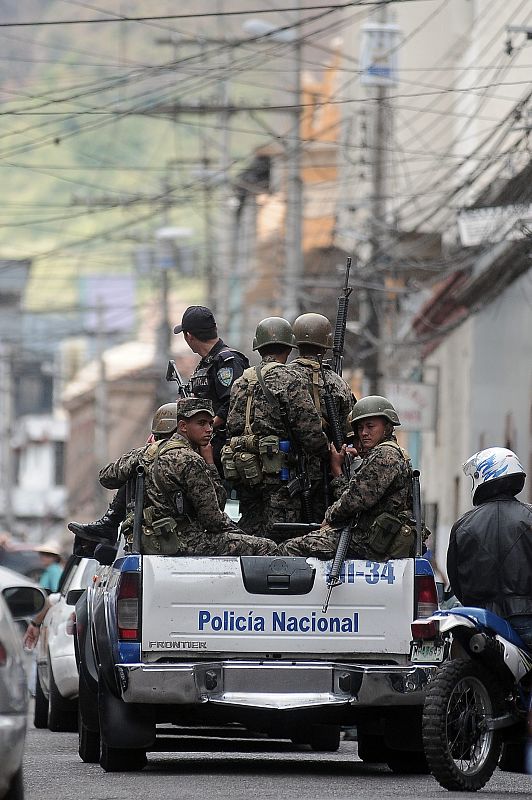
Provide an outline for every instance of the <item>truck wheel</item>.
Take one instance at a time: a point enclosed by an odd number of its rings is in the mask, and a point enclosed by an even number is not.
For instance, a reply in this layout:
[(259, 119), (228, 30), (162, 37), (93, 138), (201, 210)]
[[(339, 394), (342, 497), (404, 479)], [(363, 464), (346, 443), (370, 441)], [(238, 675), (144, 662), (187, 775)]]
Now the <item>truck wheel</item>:
[(7, 793), (3, 796), (5, 800), (24, 800), (23, 776), (22, 767), (20, 767), (13, 777), (9, 786)]
[(503, 743), (502, 752), (498, 765), (500, 770), (510, 772), (526, 774), (526, 751), (527, 747), (526, 736), (524, 732), (522, 742), (515, 741)]
[(487, 729), (485, 719), (502, 713), (503, 699), (500, 689), (491, 676), (476, 663), (465, 660), (454, 660), (444, 664), (434, 681), (430, 685), (425, 701), (423, 716), (423, 743), (430, 771), (445, 789), (460, 791), (475, 791), (482, 788), (490, 778), (498, 762), (501, 749), (500, 732)]
[(84, 723), (81, 710), (81, 706), (78, 706), (78, 752), (82, 761), (86, 763), (98, 763), (100, 755), (100, 738), (99, 733), (91, 730)]
[(51, 664), (49, 662), (49, 691), (48, 714), (48, 727), (51, 731), (58, 732), (73, 732), (77, 731), (77, 699), (64, 698), (60, 693), (54, 678)]
[(147, 765), (146, 751), (142, 749), (137, 749), (111, 748), (103, 741), (101, 742), (99, 763), (103, 770), (107, 772), (130, 772), (142, 770)]
[(359, 731), (357, 742), (357, 752), (358, 756), (363, 762), (376, 763), (382, 763), (386, 761), (388, 752), (382, 735), (374, 734), (364, 734)]
[(37, 669), (36, 680), (36, 684), (34, 704), (34, 715), (33, 719), (35, 728), (40, 729), (44, 729), (48, 727), (48, 701), (44, 694), (40, 680), (38, 671)]
[(314, 725), (311, 729), (309, 739), (310, 747), (316, 752), (334, 752), (338, 750), (340, 742), (340, 725)]

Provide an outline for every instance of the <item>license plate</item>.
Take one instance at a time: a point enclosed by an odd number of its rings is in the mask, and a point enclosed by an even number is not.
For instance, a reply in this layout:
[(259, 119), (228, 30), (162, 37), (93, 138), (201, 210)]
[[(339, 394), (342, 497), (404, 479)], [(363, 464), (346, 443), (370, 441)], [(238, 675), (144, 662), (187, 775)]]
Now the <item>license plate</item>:
[(426, 642), (422, 643), (412, 643), (411, 650), (410, 661), (415, 662), (438, 663), (443, 661), (445, 657), (445, 649), (444, 644), (437, 644), (434, 642)]

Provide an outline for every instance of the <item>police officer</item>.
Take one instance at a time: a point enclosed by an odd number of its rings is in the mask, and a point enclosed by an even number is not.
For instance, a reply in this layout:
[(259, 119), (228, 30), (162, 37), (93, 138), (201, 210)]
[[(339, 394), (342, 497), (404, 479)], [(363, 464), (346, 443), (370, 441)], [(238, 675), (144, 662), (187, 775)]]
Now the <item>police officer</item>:
[[(101, 470), (99, 476), (102, 485), (110, 489), (117, 489), (125, 484), (135, 475), (137, 466), (142, 465), (145, 471), (145, 485), (142, 548), (148, 554), (179, 555), (264, 555), (277, 553), (277, 545), (267, 539), (247, 536), (223, 513), (226, 495), (214, 463), (211, 441), (214, 413), (210, 400), (188, 397), (164, 405), (155, 412), (152, 429), (156, 441), (127, 453)], [(126, 519), (123, 530), (127, 533), (132, 516), (133, 512)]]
[(328, 441), (322, 430), (320, 414), (315, 407), (299, 373), (286, 364), (289, 354), (295, 346), (295, 340), (291, 326), (284, 318), (270, 317), (258, 323), (252, 349), (258, 351), (262, 359), (259, 366), (246, 369), (243, 374), (233, 385), (227, 422), (228, 442), (221, 456), (227, 477), (231, 476), (238, 487), (242, 517), (239, 524), (245, 531), (266, 536), (276, 522), (301, 522), (301, 493), (288, 491), (296, 468), (296, 447), (304, 453), (324, 458), (328, 455)]
[(220, 452), (225, 442), (225, 428), (229, 406), (231, 388), (234, 382), (250, 364), (245, 355), (229, 347), (219, 338), (215, 319), (211, 310), (203, 306), (190, 306), (184, 312), (181, 323), (174, 328), (174, 334), (183, 333), (185, 341), (192, 351), (200, 355), (201, 359), (190, 379), (190, 388), (194, 396), (209, 399), (213, 405), (215, 415), (213, 441), (215, 463), (221, 472)]
[[(293, 324), (293, 330), (300, 356), (289, 362), (289, 366), (297, 370), (306, 383), (315, 406), (321, 415), (323, 428), (329, 440), (332, 441), (331, 426), (324, 400), (325, 392), (325, 384), (334, 406), (343, 442), (351, 432), (348, 418), (355, 401), (349, 385), (323, 359), (327, 351), (332, 348), (332, 327), (330, 322), (325, 316), (315, 313), (306, 313), (299, 316)], [(312, 485), (312, 508), (314, 521), (321, 521), (329, 504), (328, 499), (328, 458), (322, 462), (314, 456), (308, 459), (308, 470)]]
[[(216, 323), (211, 310), (202, 306), (191, 306), (186, 309), (183, 315), (181, 324), (174, 327), (174, 333), (183, 333), (186, 341), (191, 350), (202, 357), (190, 380), (190, 385), (193, 395), (211, 400), (214, 408), (214, 431), (212, 441), (215, 463), (221, 475), (220, 452), (225, 440), (225, 429), (231, 385), (249, 364), (245, 355), (228, 347), (218, 336)], [(115, 541), (120, 523), (124, 520), (126, 513), (126, 496), (125, 489), (120, 489), (115, 495), (104, 515), (94, 522), (83, 524), (73, 521), (68, 524), (68, 529), (78, 536), (91, 536)]]
[(394, 426), (401, 425), (396, 410), (387, 398), (380, 396), (368, 396), (358, 401), (350, 415), (350, 421), (354, 429), (357, 445), (355, 453), (361, 456), (349, 479), (342, 474), (342, 465), (346, 452), (345, 445), (340, 453), (331, 449), (332, 486), (337, 499), (327, 510), (322, 528), (314, 533), (290, 540), (279, 547), (283, 555), (314, 555), (321, 558), (332, 558), (335, 552), (339, 530), (349, 524), (353, 527), (348, 556), (379, 561), (409, 556), (415, 543), (415, 529), (410, 523), (412, 515), (412, 471), (409, 457), (398, 444), (394, 434)]

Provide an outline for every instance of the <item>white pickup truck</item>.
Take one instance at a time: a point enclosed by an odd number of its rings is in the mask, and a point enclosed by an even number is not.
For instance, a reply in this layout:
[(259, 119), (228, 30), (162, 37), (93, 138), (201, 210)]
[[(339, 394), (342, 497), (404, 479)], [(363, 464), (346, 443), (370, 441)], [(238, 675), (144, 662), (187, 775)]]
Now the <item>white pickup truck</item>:
[(146, 751), (156, 749), (162, 726), (240, 724), (251, 730), (308, 744), (316, 750), (337, 749), (340, 725), (357, 726), (359, 755), (363, 760), (385, 762), (396, 772), (425, 771), (426, 765), (422, 751), (421, 720), (424, 691), (436, 668), (423, 662), (423, 653), (416, 653), (416, 663), (410, 662), (411, 621), (432, 614), (438, 603), (433, 571), (424, 558), (410, 558), (380, 563), (348, 559), (342, 569), (342, 584), (334, 589), (327, 613), (322, 612), (330, 563), (311, 558), (269, 557), (179, 557), (130, 554), (104, 546), (97, 549), (102, 564), (91, 587), (77, 602), (77, 654), (80, 671), (79, 753), (85, 762), (99, 762), (105, 771), (138, 770), (146, 764)]

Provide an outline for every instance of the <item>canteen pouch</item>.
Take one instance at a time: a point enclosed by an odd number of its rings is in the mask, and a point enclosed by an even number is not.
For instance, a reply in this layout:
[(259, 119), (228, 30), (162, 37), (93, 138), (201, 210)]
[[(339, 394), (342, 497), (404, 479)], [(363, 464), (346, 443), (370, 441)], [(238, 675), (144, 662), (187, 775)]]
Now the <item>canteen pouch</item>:
[(234, 455), (234, 462), (239, 478), (245, 485), (254, 486), (262, 483), (263, 477), (259, 455), (251, 452), (236, 452)]
[(280, 471), (287, 463), (287, 459), (286, 454), (281, 451), (279, 437), (272, 435), (259, 438), (259, 453), (261, 460), (262, 469), (265, 475), (279, 475)]
[(175, 520), (170, 517), (165, 517), (154, 521), (151, 527), (144, 524), (142, 529), (141, 544), (143, 553), (147, 555), (175, 555), (179, 552), (181, 543), (177, 534), (177, 524)]
[[(178, 526), (175, 520), (169, 517), (153, 520), (153, 506), (144, 509), (141, 539), (141, 552), (146, 555), (176, 555), (182, 548), (182, 544), (178, 535)], [(131, 547), (133, 535), (133, 514), (128, 514), (121, 527), (121, 532), (125, 538), (127, 549)]]
[(382, 512), (372, 523), (369, 530), (368, 544), (371, 549), (376, 553), (383, 556), (389, 552), (392, 543), (402, 526), (402, 521), (396, 516), (388, 512)]
[(220, 457), (224, 476), (226, 480), (233, 483), (239, 480), (239, 473), (236, 466), (234, 458), (235, 455), (230, 445), (227, 444), (222, 447)]

